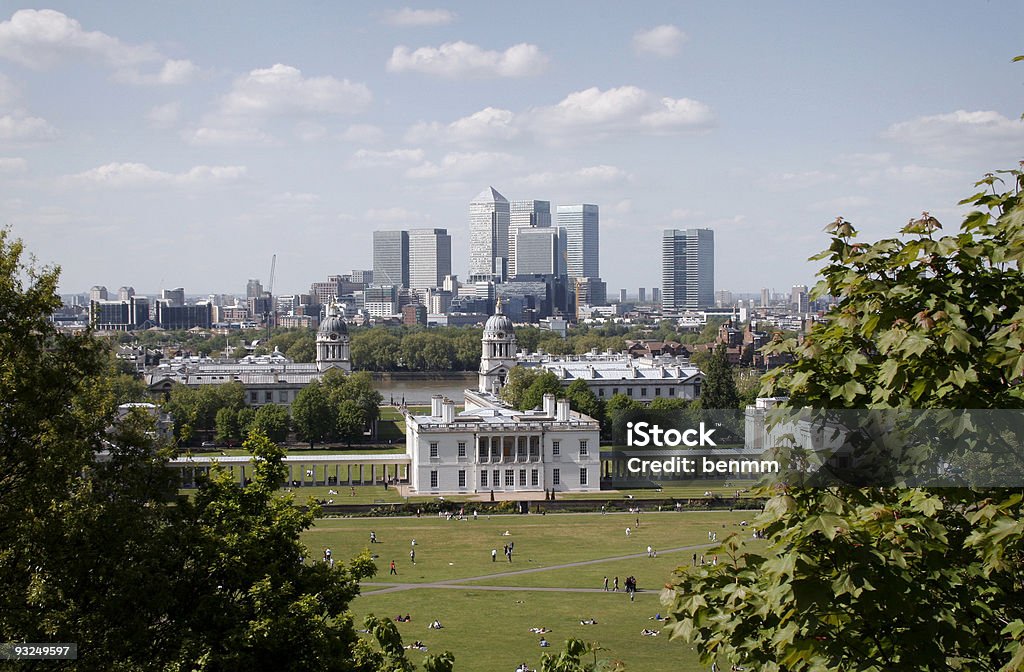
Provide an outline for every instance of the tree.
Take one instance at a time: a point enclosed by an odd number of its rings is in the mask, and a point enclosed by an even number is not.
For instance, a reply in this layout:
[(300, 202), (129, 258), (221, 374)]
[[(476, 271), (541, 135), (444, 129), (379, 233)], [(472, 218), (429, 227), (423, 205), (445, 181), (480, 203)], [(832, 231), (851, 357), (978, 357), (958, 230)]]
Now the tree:
[(344, 399), (337, 405), (337, 434), (340, 439), (346, 442), (347, 446), (351, 447), (352, 441), (362, 439), (366, 421), (364, 410), (355, 400)]
[(424, 331), (407, 334), (402, 340), (401, 351), (401, 359), (405, 367), (410, 370), (421, 371), (446, 371), (454, 369), (455, 355), (455, 349), (450, 339), (436, 333)]
[(249, 432), (258, 431), (264, 434), (272, 441), (276, 443), (283, 443), (287, 440), (290, 427), (290, 416), (287, 407), (271, 404), (260, 406), (256, 411)]
[[(565, 648), (557, 654), (546, 653), (542, 656), (540, 670), (542, 672), (620, 672), (626, 668), (621, 661), (610, 659), (597, 659), (598, 652), (605, 650), (596, 643), (574, 639), (570, 639), (565, 642)], [(587, 656), (591, 657), (590, 661), (585, 660)]]
[(565, 397), (570, 400), (571, 409), (601, 421), (603, 417), (603, 410), (601, 402), (594, 393), (590, 390), (585, 381), (580, 378), (572, 382), (565, 391)]
[(214, 439), (217, 443), (226, 444), (238, 440), (240, 433), (238, 418), (239, 413), (235, 409), (227, 408), (222, 408), (217, 411), (215, 422), (215, 430)]
[[(727, 559), (717, 566), (679, 570), (664, 597), (670, 605), (674, 634), (695, 643), (705, 663), (717, 658), (766, 670), (970, 669), (987, 671), (1024, 669), (1024, 606), (1018, 598), (1024, 588), (1024, 525), (1020, 491), (964, 488), (923, 490), (880, 488), (780, 489), (754, 524), (766, 534), (768, 550), (751, 549), (743, 539), (728, 538), (720, 551)], [(764, 376), (764, 394), (788, 394), (793, 408), (1024, 408), (1024, 357), (1019, 326), (1024, 319), (1024, 212), (1022, 171), (1005, 171), (980, 180), (983, 190), (963, 201), (978, 208), (967, 215), (957, 234), (939, 237), (940, 223), (926, 213), (901, 229), (906, 239), (886, 239), (873, 244), (856, 242), (852, 224), (838, 218), (829, 229), (832, 239), (816, 292), (839, 298), (826, 323), (815, 326), (801, 345), (791, 340), (770, 345), (770, 352), (792, 352), (798, 359)], [(1004, 179), (1013, 182), (1007, 191), (997, 189)]]
[(318, 442), (325, 442), (333, 439), (336, 433), (337, 409), (331, 402), (321, 381), (313, 381), (300, 390), (292, 404), (292, 421), (297, 435), (300, 440), (309, 442), (311, 448)]
[(718, 344), (711, 356), (705, 369), (700, 398), (702, 409), (739, 409), (740, 400), (735, 381), (734, 370), (727, 357), (725, 344)]
[(500, 392), (500, 397), (507, 403), (514, 408), (521, 409), (523, 396), (539, 375), (541, 370), (537, 368), (530, 368), (518, 366), (510, 369), (507, 378), (506, 383), (502, 388)]
[[(382, 395), (374, 388), (372, 375), (368, 372), (363, 371), (347, 374), (335, 368), (327, 372), (322, 381), (329, 400), (340, 417), (343, 412), (341, 405), (347, 401), (353, 402), (358, 408), (362, 424), (355, 430), (348, 432), (348, 440), (361, 437), (364, 430), (375, 428), (380, 412), (379, 407), (383, 400)], [(344, 411), (350, 420), (353, 416), (350, 409)], [(343, 434), (339, 425), (339, 433)]]
[(175, 625), (180, 637), (179, 659), (190, 662), (189, 669), (204, 670), (243, 669), (258, 670), (350, 670), (359, 641), (346, 605), (358, 594), (358, 581), (375, 573), (373, 562), (365, 552), (346, 565), (302, 562), (307, 552), (298, 535), (313, 524), (316, 509), (296, 507), (290, 495), (282, 497), (278, 492), (286, 477), (282, 449), (256, 430), (244, 444), (255, 458), (251, 481), (242, 489), (226, 470), (215, 469), (186, 508), (189, 523), (182, 539), (188, 552), (180, 583), (190, 589), (181, 599)]
[(563, 392), (560, 381), (557, 375), (549, 371), (544, 370), (539, 373), (522, 396), (518, 407), (521, 411), (541, 407), (543, 403), (543, 397), (548, 394), (554, 395), (561, 398)]
[(401, 339), (391, 334), (385, 328), (376, 328), (356, 332), (351, 336), (350, 350), (353, 367), (361, 370), (374, 371), (393, 371), (397, 369), (401, 351)]

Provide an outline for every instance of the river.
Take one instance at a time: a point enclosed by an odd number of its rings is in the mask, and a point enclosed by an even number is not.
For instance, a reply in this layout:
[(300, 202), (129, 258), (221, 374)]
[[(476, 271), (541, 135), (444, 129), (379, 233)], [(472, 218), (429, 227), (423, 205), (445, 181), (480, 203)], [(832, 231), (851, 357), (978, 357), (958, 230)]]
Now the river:
[(448, 397), (461, 405), (463, 398), (463, 391), (468, 388), (476, 389), (478, 376), (475, 372), (435, 372), (422, 374), (412, 373), (374, 373), (374, 387), (383, 397), (383, 404), (399, 404), (404, 400), (407, 405), (428, 405), (432, 396), (438, 394)]

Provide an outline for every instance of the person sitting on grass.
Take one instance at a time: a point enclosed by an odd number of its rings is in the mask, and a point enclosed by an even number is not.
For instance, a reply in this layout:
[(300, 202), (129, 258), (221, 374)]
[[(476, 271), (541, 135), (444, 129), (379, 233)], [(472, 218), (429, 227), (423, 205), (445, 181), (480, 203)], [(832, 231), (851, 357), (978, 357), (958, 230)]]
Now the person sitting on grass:
[(550, 645), (550, 644), (546, 639), (542, 637), (539, 643), (539, 646), (543, 648), (551, 646)]
[(641, 633), (643, 637), (644, 636), (657, 636), (660, 634), (659, 631), (648, 629), (643, 629)]
[(580, 620), (580, 624), (583, 625), (592, 625), (597, 624), (596, 620), (592, 618), (588, 619), (586, 619)]
[(439, 620), (435, 620), (429, 624), (428, 628), (433, 629), (442, 629), (442, 625)]

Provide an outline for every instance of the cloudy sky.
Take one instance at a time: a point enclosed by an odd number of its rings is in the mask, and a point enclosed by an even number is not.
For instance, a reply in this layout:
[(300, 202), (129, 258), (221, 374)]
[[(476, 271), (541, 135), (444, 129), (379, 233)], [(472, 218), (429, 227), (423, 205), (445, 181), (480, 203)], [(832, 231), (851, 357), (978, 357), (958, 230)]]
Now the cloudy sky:
[(648, 2), (633, 10), (620, 2), (447, 3), (416, 6), (348, 2), (98, 3), (0, 4), (0, 219), (44, 262), (62, 266), (62, 292), (131, 285), (142, 293), (183, 285), (188, 293), (243, 292), (247, 278), (268, 278), (271, 256), (277, 254), (276, 292), (306, 291), (310, 282), (371, 265), (371, 231), (386, 228), (446, 227), (453, 236), (453, 270), (464, 278), (468, 267), (468, 201), (490, 184), (509, 198), (596, 203), (601, 207), (601, 273), (611, 290), (660, 285), (660, 236), (665, 228), (710, 227), (716, 231), (716, 288), (740, 292), (812, 282), (816, 266), (805, 259), (827, 245), (822, 227), (841, 214), (870, 238), (892, 235), (911, 217), (927, 209), (951, 229), (958, 224), (957, 203), (988, 170), (1012, 168), (1024, 157), (1024, 63), (1010, 63), (1023, 49), (1024, 2), (993, 0), (984, 3)]

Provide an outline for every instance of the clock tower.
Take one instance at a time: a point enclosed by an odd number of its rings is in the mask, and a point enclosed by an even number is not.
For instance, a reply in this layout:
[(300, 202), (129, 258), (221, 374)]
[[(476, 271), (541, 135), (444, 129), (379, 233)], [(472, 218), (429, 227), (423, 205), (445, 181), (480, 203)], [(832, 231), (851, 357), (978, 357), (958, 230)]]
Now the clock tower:
[(505, 384), (509, 370), (517, 365), (516, 354), (516, 340), (511, 319), (502, 313), (501, 301), (499, 297), (496, 307), (496, 312), (485, 323), (482, 340), (482, 350), (478, 387), (481, 392), (497, 394)]

